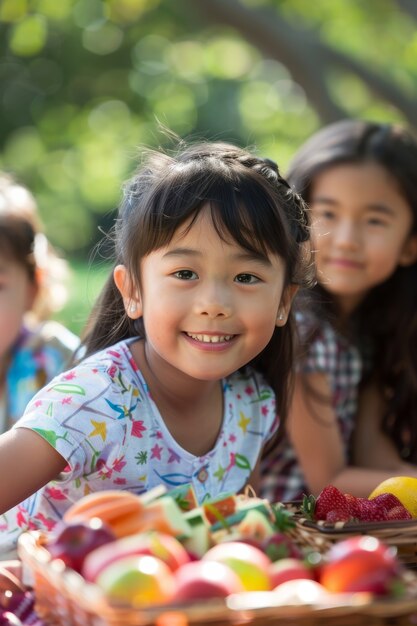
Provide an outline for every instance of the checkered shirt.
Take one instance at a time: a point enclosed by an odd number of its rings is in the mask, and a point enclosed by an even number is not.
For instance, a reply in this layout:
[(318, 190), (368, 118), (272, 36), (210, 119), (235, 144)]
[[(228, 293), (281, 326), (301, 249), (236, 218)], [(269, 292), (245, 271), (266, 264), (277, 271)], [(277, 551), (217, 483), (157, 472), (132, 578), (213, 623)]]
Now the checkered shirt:
[[(337, 333), (330, 323), (325, 321), (309, 347), (306, 357), (300, 365), (300, 370), (305, 373), (324, 373), (328, 378), (331, 391), (331, 402), (337, 417), (345, 449), (346, 462), (349, 458), (350, 440), (352, 434), (357, 407), (358, 386), (365, 368), (368, 369), (370, 362), (370, 354), (369, 349), (361, 351), (355, 346), (349, 343), (346, 338)], [(308, 489), (302, 470), (297, 461), (296, 454), (288, 438), (284, 437), (276, 449), (264, 460), (262, 468), (262, 490), (261, 495), (273, 502), (299, 500)], [(298, 314), (297, 321), (301, 337), (306, 336), (309, 326), (307, 318)], [(314, 455), (314, 441), (311, 450)], [(363, 359), (361, 353), (368, 355)]]

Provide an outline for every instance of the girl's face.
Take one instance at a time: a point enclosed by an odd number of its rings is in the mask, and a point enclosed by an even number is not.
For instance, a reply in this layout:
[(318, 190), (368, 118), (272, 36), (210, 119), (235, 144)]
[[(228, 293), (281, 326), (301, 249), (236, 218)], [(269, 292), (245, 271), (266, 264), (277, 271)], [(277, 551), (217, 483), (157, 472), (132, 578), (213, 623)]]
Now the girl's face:
[[(250, 361), (263, 350), (270, 340), (276, 325), (282, 326), (286, 322), (294, 288), (284, 289), (285, 267), (282, 258), (271, 253), (268, 260), (252, 254), (238, 246), (233, 240), (226, 242), (221, 240), (213, 225), (209, 210), (204, 209), (187, 233), (187, 224), (177, 232), (167, 246), (152, 252), (144, 258), (141, 264), (142, 291), (134, 299), (137, 306), (135, 313), (129, 312), (130, 291), (124, 292), (126, 309), (131, 317), (143, 317), (146, 333), (146, 353), (149, 365), (160, 374), (173, 368), (195, 379), (206, 381), (218, 380), (230, 374)], [(115, 271), (115, 280), (122, 292), (127, 277), (122, 265)]]
[(400, 193), (394, 180), (382, 166), (370, 162), (359, 164), (344, 164), (331, 167), (317, 176), (312, 186), (310, 200), (312, 223), (312, 242), (316, 255), (316, 263), (319, 281), (325, 289), (335, 297), (342, 311), (349, 315), (372, 288), (388, 279), (399, 265), (413, 264), (417, 256), (417, 236), (411, 236), (412, 218), (411, 208)]
[(0, 361), (6, 357), (12, 347), (18, 336), (21, 328), (25, 312), (31, 309), (35, 298), (37, 289), (35, 284), (30, 281), (28, 274), (24, 267), (20, 264), (9, 259), (0, 256)]

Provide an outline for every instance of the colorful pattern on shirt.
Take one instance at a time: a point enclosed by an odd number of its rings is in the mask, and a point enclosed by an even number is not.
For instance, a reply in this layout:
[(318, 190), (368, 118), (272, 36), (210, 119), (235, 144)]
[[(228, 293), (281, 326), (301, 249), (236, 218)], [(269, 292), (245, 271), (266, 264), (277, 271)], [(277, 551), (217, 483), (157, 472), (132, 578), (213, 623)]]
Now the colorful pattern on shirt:
[(182, 448), (171, 435), (150, 395), (147, 385), (132, 356), (127, 341), (121, 343), (88, 358), (75, 368), (57, 377), (34, 397), (22, 419), (14, 426), (30, 428), (49, 442), (68, 461), (68, 466), (60, 477), (0, 519), (2, 549), (10, 549), (10, 540), (14, 541), (18, 533), (27, 528), (51, 529), (71, 504), (90, 492), (108, 489), (123, 489), (139, 494), (161, 484), (169, 489), (181, 484), (192, 483), (200, 502), (224, 491), (237, 492), (243, 488), (256, 464), (264, 443), (272, 436), (278, 425), (276, 414), (274, 393), (261, 376), (250, 368), (232, 375), (223, 381), (224, 407), (223, 423), (215, 445), (207, 454), (197, 457)]
[[(347, 462), (350, 449), (350, 441), (357, 409), (358, 393), (358, 385), (370, 365), (370, 351), (369, 347), (360, 351), (356, 346), (349, 343), (346, 338), (337, 333), (330, 323), (324, 322), (311, 344), (301, 366), (301, 371), (306, 374), (317, 373), (325, 374), (329, 382), (331, 393), (331, 402), (337, 418)], [(308, 490), (303, 472), (298, 462), (294, 448), (287, 437), (283, 437), (277, 449), (266, 458), (262, 465), (262, 486), (261, 495), (272, 502), (300, 500)], [(311, 318), (297, 314), (297, 322), (301, 337), (306, 337), (310, 328)], [(314, 441), (310, 451), (314, 456)]]

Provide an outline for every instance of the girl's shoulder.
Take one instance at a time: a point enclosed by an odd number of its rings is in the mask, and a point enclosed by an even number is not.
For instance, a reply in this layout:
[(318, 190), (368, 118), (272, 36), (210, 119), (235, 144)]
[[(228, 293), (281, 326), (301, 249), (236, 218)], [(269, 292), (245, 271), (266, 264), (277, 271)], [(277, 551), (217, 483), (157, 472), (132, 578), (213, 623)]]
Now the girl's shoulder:
[[(53, 378), (39, 390), (28, 405), (26, 412), (31, 411), (35, 407), (42, 405), (61, 404), (64, 397), (71, 399), (69, 405), (72, 412), (77, 404), (85, 406), (101, 397), (105, 403), (119, 401), (123, 395), (123, 404), (129, 403), (130, 399), (145, 396), (146, 392), (141, 381), (137, 367), (130, 352), (127, 342), (123, 341), (86, 357), (69, 369), (64, 370)], [(65, 409), (60, 408), (61, 418), (64, 414)]]
[(138, 373), (138, 367), (132, 356), (129, 345), (131, 341), (123, 340), (117, 343), (103, 349), (86, 357), (81, 359), (78, 364), (74, 366), (73, 370), (90, 370), (97, 374), (97, 372), (108, 373), (113, 378), (117, 372), (129, 372)]

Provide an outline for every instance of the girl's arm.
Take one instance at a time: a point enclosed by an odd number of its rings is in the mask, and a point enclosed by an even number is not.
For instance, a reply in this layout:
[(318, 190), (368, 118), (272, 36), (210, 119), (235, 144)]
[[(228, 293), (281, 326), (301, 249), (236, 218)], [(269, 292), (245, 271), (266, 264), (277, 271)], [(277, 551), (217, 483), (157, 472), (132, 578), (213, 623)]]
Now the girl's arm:
[(0, 482), (0, 514), (4, 513), (22, 501), (56, 477), (67, 465), (66, 461), (45, 439), (32, 430), (25, 428), (14, 428), (0, 436), (0, 474), (2, 478)]
[(381, 429), (381, 420), (386, 408), (385, 400), (375, 384), (369, 384), (360, 393), (357, 419), (353, 439), (353, 451), (354, 463), (359, 466), (389, 470), (394, 475), (416, 475), (416, 467), (402, 460), (395, 445)]
[[(327, 484), (332, 484), (344, 492), (358, 496), (367, 497), (378, 484), (393, 475), (392, 469), (386, 465), (377, 469), (349, 466), (346, 461), (345, 446), (340, 432), (337, 418), (329, 399), (331, 395), (326, 376), (320, 373), (297, 375), (294, 392), (288, 420), (288, 431), (310, 491), (317, 495)], [(322, 400), (306, 389), (303, 380), (309, 385)], [(417, 476), (417, 467), (408, 475)]]

